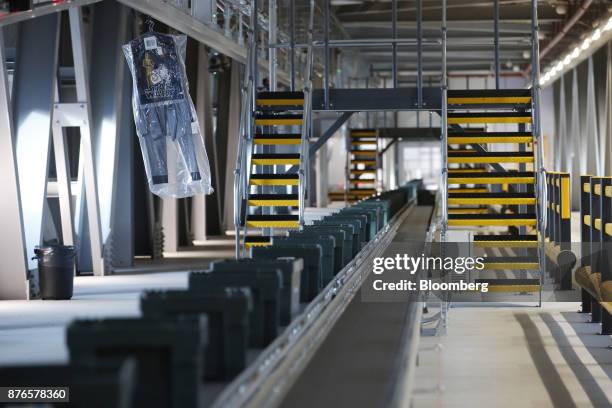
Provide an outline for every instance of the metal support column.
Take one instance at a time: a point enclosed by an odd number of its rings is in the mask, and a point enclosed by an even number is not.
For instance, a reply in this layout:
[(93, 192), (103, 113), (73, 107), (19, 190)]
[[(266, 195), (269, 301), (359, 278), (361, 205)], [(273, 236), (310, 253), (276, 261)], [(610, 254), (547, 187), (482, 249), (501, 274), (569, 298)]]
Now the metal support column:
[[(216, 180), (215, 191), (213, 194), (217, 199), (216, 203), (218, 213), (217, 220), (210, 220), (209, 226), (217, 225), (215, 234), (223, 234), (226, 222), (224, 207), (228, 204), (226, 200), (228, 196), (227, 188), (233, 197), (233, 191), (226, 183), (226, 178), (228, 175), (228, 164), (232, 162), (228, 160), (227, 152), (228, 150), (228, 144), (231, 140), (229, 133), (229, 129), (231, 125), (230, 112), (231, 84), (232, 72), (236, 69), (236, 65), (233, 63), (217, 75), (217, 117), (214, 141), (214, 149), (213, 153), (215, 162)], [(232, 170), (229, 170), (229, 175), (232, 175)], [(231, 195), (229, 203), (232, 203)], [(209, 232), (213, 232), (212, 227)]]
[(85, 38), (83, 30), (82, 13), (81, 8), (75, 7), (69, 10), (70, 26), (75, 73), (76, 93), (79, 106), (83, 109), (85, 119), (80, 127), (81, 142), (80, 151), (80, 161), (83, 165), (83, 181), (87, 208), (89, 236), (91, 245), (92, 264), (94, 275), (99, 276), (104, 275), (103, 249), (102, 234), (99, 205), (95, 159), (92, 143), (92, 114), (90, 102), (88, 61), (85, 46)]
[(417, 4), (416, 8), (417, 14), (417, 108), (420, 109), (416, 111), (416, 127), (420, 127), (420, 118), (421, 114), (420, 110), (423, 105), (423, 96), (422, 73), (422, 0), (417, 0)]
[(0, 218), (3, 228), (3, 233), (0, 237), (0, 257), (3, 261), (3, 266), (0, 272), (0, 300), (23, 299), (28, 298), (28, 268), (26, 258), (26, 247), (19, 189), (19, 181), (13, 134), (12, 112), (11, 108), (9, 87), (6, 68), (6, 56), (4, 46), (3, 29), (0, 28), (0, 167), (0, 172), (3, 178), (3, 196), (0, 202)]
[[(89, 83), (91, 100), (96, 102), (91, 104), (92, 126), (92, 140), (96, 161), (96, 170), (103, 244), (104, 242), (107, 261), (117, 262), (119, 266), (131, 266), (133, 256), (132, 177), (131, 156), (122, 155), (122, 149), (132, 150), (132, 128), (130, 96), (131, 92), (128, 70), (120, 47), (129, 40), (130, 34), (128, 16), (131, 12), (127, 7), (115, 2), (101, 2), (95, 4), (92, 23), (92, 43), (96, 45), (91, 50), (91, 66)], [(113, 267), (107, 262), (107, 267)]]
[[(211, 75), (208, 69), (208, 64), (209, 58), (207, 49), (204, 44), (198, 43), (198, 68), (196, 86), (196, 111), (203, 135), (207, 152), (208, 152), (212, 178), (215, 188), (219, 184), (218, 173), (216, 166), (217, 161), (215, 155), (215, 143), (213, 127), (213, 112)], [(205, 240), (207, 236), (208, 223), (208, 219), (214, 217), (211, 213), (213, 210), (216, 215), (214, 219), (215, 223), (218, 222), (220, 210), (217, 199), (217, 195), (214, 193), (211, 195), (197, 195), (193, 197), (192, 206), (192, 228), (195, 240)]]
[(179, 245), (178, 215), (178, 199), (172, 198), (164, 198), (162, 201), (162, 225), (164, 233), (164, 252), (177, 252)]
[[(26, 255), (29, 259), (33, 255), (34, 247), (41, 244), (44, 202), (46, 198), (47, 175), (52, 111), (56, 85), (60, 13), (55, 13), (20, 23), (16, 61), (16, 70), (14, 75), (12, 100), (15, 135), (16, 152), (26, 245)], [(36, 262), (28, 259), (29, 269), (36, 269)]]
[[(225, 184), (224, 190), (225, 194), (224, 203), (222, 208), (224, 221), (223, 226), (225, 230), (235, 229), (233, 215), (234, 210), (233, 195), (233, 183), (234, 179), (233, 168), (233, 160), (237, 157), (238, 145), (241, 141), (240, 134), (241, 100), (241, 83), (240, 64), (232, 59), (230, 74), (228, 80), (228, 91), (227, 118), (228, 125), (226, 129), (227, 138), (227, 142), (224, 147), (224, 154), (223, 163), (225, 167), (222, 170), (225, 178), (220, 178)], [(219, 165), (223, 164), (220, 161)]]
[(499, 32), (499, 21), (500, 15), (499, 0), (494, 0), (494, 49), (495, 79), (495, 83), (496, 89), (500, 89), (500, 55)]
[(63, 245), (75, 245), (76, 242), (75, 237), (73, 214), (71, 179), (68, 150), (65, 131), (61, 120), (55, 113), (59, 107), (59, 92), (56, 85), (54, 112), (54, 117), (52, 123), (52, 132), (54, 156), (56, 167), (57, 183), (57, 187), (59, 202)]
[(543, 146), (540, 110), (541, 93), (540, 76), (539, 39), (539, 27), (537, 10), (538, 4), (538, 0), (531, 0), (531, 4), (532, 18), (531, 22), (532, 60), (532, 111), (533, 121), (532, 128), (534, 139), (534, 148), (536, 157), (535, 170), (537, 174), (536, 196), (537, 198), (537, 226), (539, 234), (540, 289), (540, 298), (539, 303), (541, 307), (542, 290), (544, 272), (546, 269), (546, 261), (544, 235), (545, 231), (546, 197), (546, 180), (545, 171), (543, 165)]
[[(277, 0), (269, 0), (268, 23), (268, 44), (277, 44)], [(269, 77), (270, 91), (277, 91), (277, 49), (273, 47), (269, 47), (268, 50), (269, 56), (268, 60), (269, 68)]]
[(258, 0), (252, 0), (251, 7), (251, 18), (250, 22), (251, 34), (249, 47), (251, 47), (251, 61), (246, 63), (250, 63), (253, 89), (252, 96), (253, 97), (252, 106), (256, 106), (257, 91), (258, 83), (258, 60), (259, 56), (258, 47), (259, 23), (258, 18)]
[(325, 0), (324, 21), (324, 99), (325, 109), (329, 109), (330, 105), (329, 104), (329, 74), (331, 61), (330, 54), (329, 40), (330, 32), (330, 17), (331, 9), (330, 0)]
[(442, 166), (441, 182), (442, 200), (442, 241), (444, 242), (445, 236), (448, 226), (448, 164), (447, 160), (448, 152), (448, 134), (447, 111), (447, 95), (448, 89), (447, 66), (447, 52), (446, 48), (447, 42), (447, 12), (446, 8), (447, 0), (442, 0), (442, 13), (441, 36), (442, 66), (441, 89), (442, 93), (441, 102), (441, 148), (442, 156), (441, 160)]
[(392, 0), (392, 37), (394, 41), (392, 44), (392, 78), (393, 88), (398, 88), (397, 52), (397, 42), (394, 40), (397, 40), (397, 0)]
[(295, 0), (289, 0), (289, 14), (290, 22), (289, 24), (290, 34), (290, 89), (291, 91), (295, 91), (295, 47), (296, 43), (295, 16)]

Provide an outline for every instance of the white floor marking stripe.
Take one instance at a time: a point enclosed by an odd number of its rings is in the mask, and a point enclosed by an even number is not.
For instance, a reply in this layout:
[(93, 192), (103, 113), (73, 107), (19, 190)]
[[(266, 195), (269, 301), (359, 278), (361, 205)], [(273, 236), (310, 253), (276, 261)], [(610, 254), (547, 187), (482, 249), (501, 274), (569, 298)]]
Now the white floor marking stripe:
[(560, 351), (558, 345), (546, 323), (541, 318), (540, 314), (531, 314), (534, 325), (538, 328), (545, 349), (552, 363), (555, 367), (560, 377), (576, 405), (581, 406), (591, 406), (591, 402), (582, 385)]
[(592, 376), (606, 396), (608, 402), (612, 407), (612, 382), (609, 377), (587, 349), (586, 347), (574, 329), (559, 312), (550, 313), (556, 322), (557, 322), (567, 338), (574, 351), (582, 363)]

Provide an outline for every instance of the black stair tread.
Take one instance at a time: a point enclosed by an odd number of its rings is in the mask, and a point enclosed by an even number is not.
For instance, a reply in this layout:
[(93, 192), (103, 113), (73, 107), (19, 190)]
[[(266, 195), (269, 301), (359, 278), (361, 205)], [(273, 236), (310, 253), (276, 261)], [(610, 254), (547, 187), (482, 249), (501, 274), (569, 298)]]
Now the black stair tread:
[(534, 172), (518, 172), (514, 171), (500, 172), (458, 172), (453, 174), (452, 170), (449, 170), (449, 176), (465, 178), (490, 178), (521, 177), (534, 177)]
[(376, 189), (374, 188), (351, 188), (350, 190), (351, 192), (368, 191), (368, 192), (372, 191), (376, 191)]
[(524, 97), (531, 96), (531, 89), (470, 89), (468, 90), (448, 90), (447, 96), (450, 98), (459, 98), (466, 97), (464, 98), (475, 97)]
[(451, 157), (532, 157), (534, 152), (514, 152), (510, 151), (498, 152), (488, 152), (472, 151), (468, 152), (448, 150), (448, 156)]
[(297, 133), (278, 133), (274, 134), (256, 134), (253, 139), (301, 139), (301, 134)]
[(265, 243), (270, 241), (272, 237), (268, 236), (246, 236), (245, 238), (245, 242), (250, 243)]
[(528, 193), (500, 192), (488, 192), (486, 193), (449, 193), (448, 196), (450, 198), (534, 198), (536, 193)]
[(299, 220), (299, 215), (283, 214), (261, 215), (248, 215), (248, 220), (251, 221), (288, 221)]
[(366, 153), (376, 152), (379, 150), (375, 149), (354, 149), (349, 151), (353, 154)]
[(502, 219), (506, 220), (519, 219), (535, 219), (536, 217), (535, 213), (521, 213), (517, 214), (448, 214), (449, 219)]
[(480, 131), (476, 132), (470, 131), (448, 131), (448, 137), (506, 137), (529, 136), (534, 135), (530, 132), (488, 132)]
[(256, 119), (302, 119), (303, 115), (301, 114), (288, 114), (284, 113), (280, 114), (258, 113), (256, 115)]
[(257, 93), (257, 99), (303, 99), (305, 94), (301, 91), (263, 91)]
[(263, 159), (286, 158), (299, 158), (301, 154), (297, 153), (257, 153), (252, 155), (253, 158)]
[(505, 279), (499, 278), (501, 279), (475, 279), (475, 283), (487, 283), (490, 285), (540, 285), (540, 279), (527, 279), (523, 278), (509, 279)]
[(252, 174), (250, 179), (299, 179), (299, 175), (297, 174)]
[(449, 118), (470, 118), (475, 117), (473, 118), (488, 117), (531, 117), (531, 112), (515, 112), (499, 111), (497, 112), (470, 112), (452, 113), (448, 113), (447, 116)]
[(537, 235), (531, 235), (533, 234), (525, 235), (515, 235), (511, 234), (509, 235), (474, 235), (473, 239), (476, 243), (477, 241), (486, 242), (521, 241), (538, 241)]
[(248, 198), (250, 199), (265, 200), (283, 200), (298, 199), (298, 194), (249, 194)]
[(515, 263), (534, 262), (538, 262), (538, 256), (509, 256), (495, 257), (489, 256), (491, 257), (483, 257), (483, 262), (488, 263)]

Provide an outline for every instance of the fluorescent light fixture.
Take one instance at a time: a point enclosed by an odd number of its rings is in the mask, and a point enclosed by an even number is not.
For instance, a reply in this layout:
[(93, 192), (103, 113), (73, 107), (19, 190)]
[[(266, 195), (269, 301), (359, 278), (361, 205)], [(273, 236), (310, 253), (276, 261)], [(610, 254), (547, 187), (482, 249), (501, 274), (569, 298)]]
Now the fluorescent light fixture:
[(572, 53), (571, 54), (571, 58), (574, 59), (578, 57), (580, 53), (580, 49), (579, 47), (575, 47)]
[(581, 46), (582, 51), (583, 50), (587, 50), (590, 46), (591, 42), (590, 38), (588, 38), (584, 40)]
[(334, 6), (353, 5), (358, 5), (363, 3), (363, 1), (361, 0), (331, 0), (331, 5)]
[(565, 66), (569, 65), (569, 64), (571, 61), (571, 57), (568, 53), (568, 56), (567, 54), (563, 60), (563, 65)]
[(599, 41), (602, 37), (602, 33), (612, 30), (612, 16), (606, 22), (602, 21), (595, 25), (599, 27), (593, 30), (590, 36), (587, 37), (569, 53), (564, 56), (561, 60), (555, 61), (550, 65), (548, 67), (546, 74), (540, 79), (540, 86), (556, 77), (558, 74), (562, 73), (565, 67), (569, 66), (571, 62), (579, 57), (582, 52), (588, 50), (594, 43)]

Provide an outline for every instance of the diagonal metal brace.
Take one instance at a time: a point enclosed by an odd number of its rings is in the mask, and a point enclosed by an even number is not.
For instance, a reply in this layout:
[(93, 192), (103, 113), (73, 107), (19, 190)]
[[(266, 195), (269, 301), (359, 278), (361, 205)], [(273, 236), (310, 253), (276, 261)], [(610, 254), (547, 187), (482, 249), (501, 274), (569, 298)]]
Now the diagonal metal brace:
[[(492, 168), (499, 172), (505, 172), (506, 170), (505, 168), (497, 163), (488, 163)], [(476, 150), (480, 152), (484, 152), (488, 151), (481, 145), (476, 143), (471, 143), (470, 146)], [(459, 125), (455, 124), (450, 126), (454, 129), (453, 130), (461, 131), (465, 130)]]
[[(316, 142), (309, 146), (309, 159), (313, 158), (318, 150), (324, 145), (347, 120), (351, 117), (354, 112), (350, 110), (349, 112), (345, 112), (339, 117), (336, 120), (317, 140)], [(294, 173), (298, 171), (299, 166), (295, 165), (288, 169), (287, 173)]]
[(344, 112), (341, 116), (337, 118), (335, 122), (319, 137), (317, 141), (310, 146), (309, 153), (309, 157), (312, 158), (316, 153), (335, 133), (352, 115), (355, 112), (351, 111), (347, 111), (349, 112)]

